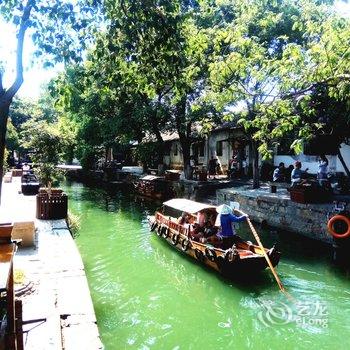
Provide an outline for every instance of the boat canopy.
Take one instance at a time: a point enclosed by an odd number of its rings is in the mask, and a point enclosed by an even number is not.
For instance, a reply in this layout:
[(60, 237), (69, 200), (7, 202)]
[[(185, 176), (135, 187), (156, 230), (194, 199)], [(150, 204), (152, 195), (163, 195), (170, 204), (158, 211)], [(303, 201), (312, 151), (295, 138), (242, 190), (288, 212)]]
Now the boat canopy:
[(191, 200), (179, 198), (175, 198), (165, 202), (162, 204), (168, 207), (174, 208), (174, 209), (192, 214), (196, 213), (203, 210), (210, 209), (216, 209), (216, 207), (211, 205), (196, 202)]

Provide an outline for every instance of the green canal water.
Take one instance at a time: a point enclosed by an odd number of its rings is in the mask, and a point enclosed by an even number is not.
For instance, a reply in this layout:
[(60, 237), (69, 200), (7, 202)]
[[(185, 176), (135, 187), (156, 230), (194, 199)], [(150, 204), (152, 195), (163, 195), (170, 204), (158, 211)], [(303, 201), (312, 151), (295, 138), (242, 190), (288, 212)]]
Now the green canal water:
[[(101, 336), (106, 349), (310, 349), (350, 349), (350, 272), (335, 266), (331, 260), (331, 251), (326, 247), (288, 233), (278, 235), (272, 232), (261, 232), (263, 241), (267, 247), (276, 242), (283, 255), (277, 271), (291, 296), (287, 297), (279, 291), (269, 272), (264, 272), (257, 278), (250, 278), (246, 281), (230, 282), (186, 258), (149, 231), (146, 216), (154, 212), (155, 205), (137, 199), (126, 190), (112, 192), (72, 183), (64, 187), (69, 196), (70, 210), (81, 217), (81, 229), (76, 240), (85, 265)], [(242, 225), (240, 229), (242, 236), (252, 239)]]

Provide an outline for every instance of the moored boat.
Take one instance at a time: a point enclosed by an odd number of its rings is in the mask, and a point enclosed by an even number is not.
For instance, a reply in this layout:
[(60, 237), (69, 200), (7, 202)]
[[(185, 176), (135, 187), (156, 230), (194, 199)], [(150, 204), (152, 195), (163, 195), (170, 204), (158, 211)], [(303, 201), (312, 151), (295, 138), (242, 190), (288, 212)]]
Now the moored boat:
[(172, 186), (171, 181), (165, 180), (164, 177), (157, 176), (151, 175), (145, 175), (136, 181), (134, 185), (135, 187), (135, 191), (140, 195), (159, 200), (164, 200), (170, 198), (174, 196), (174, 191)]
[[(185, 199), (178, 198), (164, 202), (161, 211), (156, 211), (155, 215), (147, 217), (152, 231), (175, 248), (201, 263), (215, 270), (224, 276), (230, 278), (234, 278), (258, 272), (264, 270), (268, 265), (263, 253), (262, 248), (248, 241), (240, 240), (227, 249), (218, 241), (214, 244), (210, 244), (204, 239), (197, 240), (193, 237), (192, 230), (193, 226), (191, 222), (195, 220), (195, 217), (199, 212), (216, 219), (217, 217), (216, 207), (211, 205), (200, 203)], [(273, 247), (269, 249), (264, 248), (273, 266), (278, 264), (280, 257), (280, 253)], [(177, 218), (185, 213), (190, 217), (190, 223), (181, 224)]]

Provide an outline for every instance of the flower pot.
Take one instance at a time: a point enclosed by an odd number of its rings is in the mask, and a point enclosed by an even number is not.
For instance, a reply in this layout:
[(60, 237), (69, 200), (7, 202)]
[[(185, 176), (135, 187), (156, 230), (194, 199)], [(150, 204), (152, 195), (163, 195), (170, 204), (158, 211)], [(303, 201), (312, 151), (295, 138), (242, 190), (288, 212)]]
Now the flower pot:
[(47, 189), (40, 189), (38, 194), (36, 196), (36, 218), (44, 220), (53, 220), (64, 219), (67, 217), (68, 207), (68, 199), (67, 195), (63, 193), (63, 190), (59, 189), (51, 189), (51, 194), (48, 193)]

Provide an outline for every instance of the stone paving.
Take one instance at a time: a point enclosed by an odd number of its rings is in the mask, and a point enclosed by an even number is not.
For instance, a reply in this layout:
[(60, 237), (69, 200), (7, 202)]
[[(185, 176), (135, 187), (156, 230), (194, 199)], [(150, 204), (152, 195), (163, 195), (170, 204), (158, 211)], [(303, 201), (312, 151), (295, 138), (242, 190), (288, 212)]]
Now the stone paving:
[(25, 276), (22, 286), (15, 286), (18, 296), (23, 302), (23, 321), (42, 319), (47, 321), (28, 324), (24, 326), (24, 342), (26, 350), (82, 349), (93, 350), (103, 348), (96, 323), (96, 319), (83, 264), (79, 252), (67, 226), (65, 220), (45, 221), (35, 219), (35, 196), (24, 196), (19, 193), (20, 183), (18, 178), (13, 178), (13, 182), (3, 184), (2, 206), (0, 208), (0, 221), (35, 221), (36, 233), (34, 246), (25, 248), (20, 247), (15, 257), (14, 264), (15, 271), (23, 271)]

